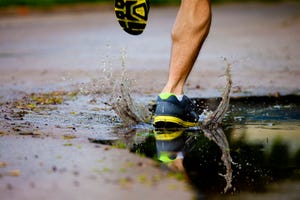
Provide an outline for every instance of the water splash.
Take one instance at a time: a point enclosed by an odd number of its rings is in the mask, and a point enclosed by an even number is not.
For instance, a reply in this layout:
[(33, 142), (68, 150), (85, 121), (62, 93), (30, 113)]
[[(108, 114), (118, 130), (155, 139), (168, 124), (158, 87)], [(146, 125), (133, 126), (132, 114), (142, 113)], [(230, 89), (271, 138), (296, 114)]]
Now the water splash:
[(78, 85), (78, 91), (83, 95), (94, 95), (111, 94), (113, 89), (115, 74), (113, 73), (112, 64), (112, 59), (115, 59), (110, 56), (111, 51), (111, 47), (108, 43), (106, 46), (106, 51), (109, 55), (103, 55), (102, 59), (101, 60), (101, 66), (93, 73), (97, 74), (97, 78), (91, 78), (90, 82), (85, 82)]
[(112, 94), (111, 100), (111, 104), (112, 108), (121, 119), (123, 123), (123, 125), (127, 126), (131, 126), (135, 125), (139, 123), (149, 123), (151, 119), (151, 114), (147, 107), (146, 106), (133, 100), (132, 96), (130, 95), (131, 93), (132, 84), (131, 80), (127, 78), (126, 68), (125, 70), (126, 53), (124, 49), (123, 48), (121, 57), (122, 65), (122, 71), (120, 80), (115, 82), (115, 83)]
[(224, 174), (219, 174), (224, 177), (226, 181), (226, 185), (224, 189), (225, 194), (232, 186), (231, 184), (232, 180), (232, 173), (233, 171), (231, 165), (233, 162), (230, 153), (230, 148), (226, 137), (222, 129), (219, 127), (221, 122), (225, 115), (228, 109), (230, 100), (230, 93), (232, 85), (231, 72), (231, 64), (226, 61), (228, 60), (224, 59), (227, 64), (226, 72), (226, 76), (227, 82), (222, 95), (222, 99), (218, 106), (216, 110), (208, 114), (207, 118), (203, 120), (202, 127), (203, 132), (204, 130), (204, 135), (209, 139), (213, 141), (218, 145), (222, 152), (221, 160), (223, 161), (224, 165), (226, 168), (226, 173)]
[(222, 129), (218, 127), (217, 128), (209, 129), (202, 129), (204, 133), (205, 136), (209, 139), (213, 141), (218, 145), (222, 152), (221, 161), (222, 159), (223, 163), (226, 168), (226, 172), (225, 174), (221, 174), (219, 175), (223, 176), (226, 182), (226, 185), (224, 189), (225, 194), (232, 186), (231, 181), (232, 183), (232, 173), (233, 171), (231, 165), (233, 162), (230, 154), (230, 150), (228, 142), (224, 133)]
[(224, 60), (225, 61), (227, 65), (226, 70), (226, 78), (227, 82), (223, 92), (221, 96), (222, 98), (222, 99), (218, 106), (216, 110), (210, 113), (209, 114), (202, 124), (205, 127), (207, 127), (219, 124), (221, 123), (228, 109), (230, 100), (230, 92), (232, 87), (231, 68), (231, 64), (227, 62), (227, 60), (225, 57)]

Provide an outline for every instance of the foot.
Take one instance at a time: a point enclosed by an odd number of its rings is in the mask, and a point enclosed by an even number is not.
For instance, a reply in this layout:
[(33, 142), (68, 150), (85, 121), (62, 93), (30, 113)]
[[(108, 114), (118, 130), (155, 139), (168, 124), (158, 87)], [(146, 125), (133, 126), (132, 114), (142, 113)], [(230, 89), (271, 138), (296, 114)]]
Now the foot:
[(184, 94), (181, 101), (180, 102), (174, 94), (163, 93), (158, 96), (157, 100), (157, 104), (153, 121), (153, 125), (157, 128), (163, 128), (184, 127), (188, 127), (199, 126), (199, 121), (198, 123), (199, 117), (197, 111), (196, 113), (196, 108), (192, 101), (186, 96)]
[(135, 35), (141, 34), (144, 30), (146, 26), (148, 18), (148, 14), (150, 9), (149, 2), (149, 0), (115, 0), (115, 13), (119, 23), (123, 30), (130, 34)]

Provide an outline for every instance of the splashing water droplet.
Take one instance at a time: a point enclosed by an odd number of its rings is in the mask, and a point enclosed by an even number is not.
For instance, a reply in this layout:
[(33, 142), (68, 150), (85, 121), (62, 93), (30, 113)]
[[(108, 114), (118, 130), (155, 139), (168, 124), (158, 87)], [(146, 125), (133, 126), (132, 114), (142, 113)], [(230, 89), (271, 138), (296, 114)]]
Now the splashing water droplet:
[(222, 152), (221, 160), (222, 160), (226, 168), (226, 174), (219, 174), (224, 177), (226, 181), (226, 185), (223, 192), (227, 192), (232, 186), (231, 184), (232, 180), (232, 171), (231, 164), (234, 164), (231, 157), (230, 152), (230, 148), (227, 140), (225, 135), (223, 131), (219, 126), (227, 111), (229, 106), (230, 94), (231, 89), (232, 85), (231, 72), (230, 73), (231, 65), (231, 64), (227, 62), (226, 57), (225, 60), (227, 64), (226, 73), (226, 75), (227, 83), (225, 87), (224, 91), (222, 95), (222, 99), (217, 109), (213, 112), (209, 113), (207, 117), (204, 119), (203, 124), (202, 122), (203, 126), (204, 135), (208, 138), (213, 141), (218, 145)]
[(132, 81), (131, 80), (127, 78), (127, 75), (125, 67), (126, 56), (126, 52), (123, 48), (121, 57), (122, 61), (122, 71), (120, 80), (115, 83), (111, 99), (112, 103), (111, 105), (113, 109), (116, 113), (121, 119), (123, 123), (123, 125), (128, 126), (135, 125), (142, 122), (146, 122), (146, 123), (150, 121), (151, 117), (150, 111), (148, 110), (146, 106), (133, 100), (133, 99), (130, 94), (131, 92)]

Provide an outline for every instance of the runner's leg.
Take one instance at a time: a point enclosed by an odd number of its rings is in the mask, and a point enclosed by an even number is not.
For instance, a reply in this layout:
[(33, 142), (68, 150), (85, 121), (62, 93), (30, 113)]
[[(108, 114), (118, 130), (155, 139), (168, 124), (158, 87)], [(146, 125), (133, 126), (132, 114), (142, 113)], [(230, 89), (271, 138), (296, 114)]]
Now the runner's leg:
[(173, 93), (180, 96), (183, 92), (183, 88), (187, 78), (193, 66), (198, 55), (202, 45), (209, 31), (211, 20), (211, 13), (210, 0), (182, 0), (173, 28), (172, 33), (172, 45), (170, 62), (169, 73), (169, 77), (167, 83), (163, 89), (161, 93)]

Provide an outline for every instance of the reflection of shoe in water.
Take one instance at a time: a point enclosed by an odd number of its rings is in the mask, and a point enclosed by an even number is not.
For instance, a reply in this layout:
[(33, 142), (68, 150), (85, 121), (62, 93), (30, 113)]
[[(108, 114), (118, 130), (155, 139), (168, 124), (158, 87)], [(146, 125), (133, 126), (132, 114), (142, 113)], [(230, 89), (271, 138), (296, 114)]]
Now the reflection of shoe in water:
[(183, 159), (183, 151), (182, 153), (185, 143), (184, 130), (171, 131), (161, 130), (155, 130), (154, 133), (156, 143), (157, 155), (158, 160), (166, 164), (167, 164), (171, 163), (177, 159)]
[(117, 18), (120, 25), (124, 30), (125, 31), (130, 34), (135, 35), (141, 34), (144, 30), (146, 26), (148, 18), (148, 14), (150, 9), (149, 2), (149, 0), (115, 0), (115, 13)]
[(174, 94), (164, 93), (163, 93), (158, 96), (157, 100), (157, 104), (154, 117), (153, 120), (153, 125), (158, 128), (182, 127), (189, 127), (198, 126), (199, 122), (198, 121), (199, 117), (196, 111), (196, 107), (192, 101), (186, 96), (184, 95), (181, 101), (180, 102)]

